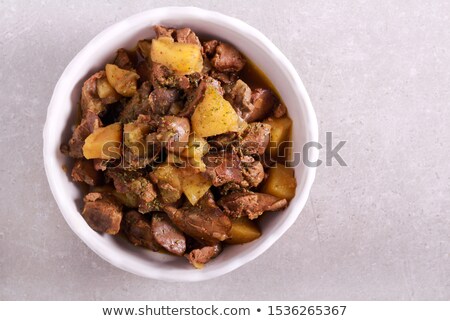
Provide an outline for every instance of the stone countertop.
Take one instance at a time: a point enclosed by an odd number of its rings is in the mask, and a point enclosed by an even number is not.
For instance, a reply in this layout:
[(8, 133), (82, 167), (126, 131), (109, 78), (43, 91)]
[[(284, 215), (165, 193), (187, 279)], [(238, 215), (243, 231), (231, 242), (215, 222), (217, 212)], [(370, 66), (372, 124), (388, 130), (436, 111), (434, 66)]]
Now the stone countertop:
[(117, 269), (93, 253), (68, 227), (58, 209), (47, 184), (42, 161), (42, 131), (52, 90), (65, 67), (79, 50), (101, 30), (130, 15), (152, 8), (170, 5), (184, 5), (184, 1), (79, 1), (75, 2), (53, 1), (11, 1), (0, 2), (0, 42), (1, 126), (0, 145), (2, 153), (1, 179), (0, 270), (0, 299), (136, 300), (371, 300), (450, 299), (450, 169), (448, 165), (450, 134), (450, 41), (449, 22), (450, 4), (445, 1), (247, 1), (189, 1), (191, 5), (218, 11), (244, 20), (264, 33), (280, 48), (296, 67), (309, 93), (318, 117), (322, 144), (327, 132), (332, 132), (334, 141), (347, 140), (340, 154), (349, 166), (320, 166), (307, 204), (294, 226), (269, 250), (251, 263), (223, 277), (195, 284), (169, 283), (144, 279)]

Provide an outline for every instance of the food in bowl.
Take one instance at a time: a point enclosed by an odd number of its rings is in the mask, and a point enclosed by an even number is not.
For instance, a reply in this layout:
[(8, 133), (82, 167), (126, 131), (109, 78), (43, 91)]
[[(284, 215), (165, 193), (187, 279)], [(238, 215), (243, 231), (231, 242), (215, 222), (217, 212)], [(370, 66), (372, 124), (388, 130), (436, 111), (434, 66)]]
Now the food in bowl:
[(114, 61), (92, 75), (84, 83), (79, 104), (81, 119), (76, 126), (68, 143), (61, 147), (62, 152), (73, 158), (72, 180), (88, 186), (90, 191), (85, 195), (82, 214), (88, 225), (97, 232), (124, 236), (134, 245), (179, 256), (185, 256), (194, 267), (199, 268), (218, 255), (223, 247), (251, 242), (262, 234), (257, 222), (263, 213), (277, 211), (286, 207), (295, 194), (296, 183), (293, 169), (284, 166), (292, 122), (283, 103), (268, 79), (231, 44), (215, 40), (200, 41), (196, 34), (189, 28), (174, 29), (155, 25), (156, 38), (139, 40), (134, 50), (118, 49)]

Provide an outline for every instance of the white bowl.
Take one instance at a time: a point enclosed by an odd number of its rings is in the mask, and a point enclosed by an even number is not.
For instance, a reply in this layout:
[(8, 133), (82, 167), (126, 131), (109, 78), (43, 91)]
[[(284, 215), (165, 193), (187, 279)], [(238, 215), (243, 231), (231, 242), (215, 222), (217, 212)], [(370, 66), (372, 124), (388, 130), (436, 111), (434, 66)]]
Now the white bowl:
[[(261, 224), (263, 234), (259, 239), (247, 244), (226, 247), (222, 254), (210, 262), (201, 270), (194, 269), (185, 259), (152, 252), (129, 244), (126, 240), (97, 233), (90, 228), (80, 214), (83, 193), (78, 186), (71, 181), (64, 167), (71, 168), (71, 160), (60, 153), (59, 149), (62, 142), (67, 142), (71, 134), (70, 129), (76, 118), (78, 102), (83, 81), (92, 73), (104, 67), (105, 63), (111, 61), (117, 49), (122, 47), (132, 48), (139, 39), (152, 37), (154, 33), (151, 27), (156, 24), (178, 27), (186, 26), (192, 28), (197, 34), (223, 40), (234, 45), (261, 69), (269, 78), (278, 90), (293, 120), (293, 152), (302, 152), (302, 147), (306, 142), (318, 140), (318, 128), (316, 116), (307, 93), (294, 67), (275, 45), (259, 31), (239, 20), (219, 13), (191, 7), (167, 7), (147, 11), (132, 16), (106, 29), (93, 39), (77, 54), (64, 71), (56, 86), (49, 106), (43, 134), (44, 144), (43, 150), (45, 169), (51, 190), (62, 214), (73, 231), (99, 256), (119, 268), (138, 275), (155, 279), (170, 281), (199, 281), (213, 278), (234, 270), (259, 256), (280, 238), (294, 222), (302, 210), (307, 200), (315, 175), (315, 168), (309, 168), (302, 164), (297, 167), (295, 173), (298, 186), (295, 197), (284, 211), (264, 215)], [(318, 159), (318, 153), (315, 149), (310, 155), (310, 159)]]

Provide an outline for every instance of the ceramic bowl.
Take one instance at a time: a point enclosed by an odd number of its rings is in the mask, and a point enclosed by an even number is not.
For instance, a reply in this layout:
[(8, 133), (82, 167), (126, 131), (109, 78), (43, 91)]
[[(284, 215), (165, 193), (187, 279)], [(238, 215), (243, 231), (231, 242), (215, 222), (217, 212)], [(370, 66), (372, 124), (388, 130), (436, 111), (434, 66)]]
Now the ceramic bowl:
[[(151, 26), (158, 24), (174, 27), (190, 27), (201, 37), (219, 39), (232, 44), (240, 50), (267, 75), (279, 92), (293, 121), (293, 151), (299, 153), (306, 142), (318, 140), (318, 127), (315, 113), (303, 84), (294, 67), (276, 46), (258, 30), (239, 20), (219, 13), (191, 7), (167, 7), (147, 11), (134, 15), (108, 28), (99, 34), (80, 51), (65, 69), (56, 86), (47, 113), (47, 117), (43, 134), (44, 144), (43, 154), (46, 173), (52, 192), (62, 214), (71, 228), (82, 241), (101, 257), (115, 266), (129, 272), (145, 277), (169, 281), (197, 281), (209, 279), (228, 273), (253, 260), (263, 253), (280, 238), (295, 221), (305, 206), (315, 175), (315, 168), (310, 168), (300, 163), (295, 170), (297, 184), (296, 195), (287, 208), (279, 213), (266, 214), (261, 221), (262, 237), (245, 245), (229, 246), (224, 249), (223, 253), (209, 263), (201, 270), (194, 269), (185, 259), (153, 252), (133, 246), (124, 239), (94, 232), (86, 223), (81, 215), (83, 193), (78, 185), (71, 182), (67, 168), (71, 169), (72, 161), (60, 152), (61, 142), (67, 142), (71, 135), (71, 128), (76, 119), (81, 86), (86, 78), (112, 60), (117, 49), (122, 47), (131, 49), (138, 40), (155, 36)], [(318, 156), (317, 151), (313, 151), (309, 158), (315, 160)]]

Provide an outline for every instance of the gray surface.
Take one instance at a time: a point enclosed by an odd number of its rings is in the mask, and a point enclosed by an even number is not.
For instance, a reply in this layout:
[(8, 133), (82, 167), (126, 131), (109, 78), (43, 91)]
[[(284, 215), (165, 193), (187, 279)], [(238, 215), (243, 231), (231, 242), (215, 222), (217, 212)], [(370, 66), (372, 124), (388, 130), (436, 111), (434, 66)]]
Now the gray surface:
[(171, 284), (140, 278), (117, 269), (100, 259), (73, 234), (61, 216), (49, 190), (43, 168), (41, 134), (52, 89), (64, 68), (76, 53), (97, 33), (113, 23), (142, 10), (167, 5), (183, 4), (181, 1), (132, 1), (126, 6), (123, 1), (62, 3), (1, 1), (0, 19), (1, 147), (2, 155), (1, 177), (0, 272), (0, 299), (233, 299), (237, 300), (250, 299), (450, 299), (449, 227), (450, 189), (450, 169), (448, 165), (450, 133), (450, 42), (449, 21), (450, 5), (444, 1), (333, 1), (262, 1), (256, 6), (230, 1), (190, 1), (191, 5), (212, 9), (240, 18), (262, 31), (279, 47), (294, 64), (305, 84), (317, 112), (322, 140), (326, 131), (332, 131), (336, 139), (348, 140), (342, 153), (349, 166), (320, 167), (309, 202), (295, 225), (265, 254), (239, 270), (220, 278), (198, 284)]

